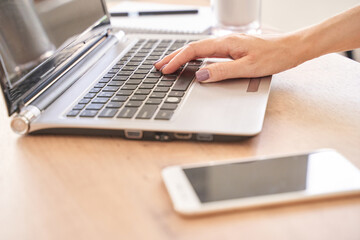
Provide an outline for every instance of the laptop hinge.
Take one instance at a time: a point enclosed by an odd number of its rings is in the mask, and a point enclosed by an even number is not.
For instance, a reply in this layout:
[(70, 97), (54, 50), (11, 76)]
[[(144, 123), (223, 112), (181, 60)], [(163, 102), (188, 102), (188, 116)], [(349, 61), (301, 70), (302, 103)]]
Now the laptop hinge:
[(23, 108), (22, 108), (21, 112), (13, 117), (11, 121), (11, 127), (14, 132), (20, 134), (25, 134), (29, 131), (30, 125), (31, 122), (38, 117), (41, 113), (40, 109), (39, 109), (35, 106), (30, 105)]
[[(120, 35), (112, 38), (110, 34), (110, 37), (105, 37), (100, 41), (92, 47), (90, 48), (88, 52), (81, 57), (70, 66), (60, 75), (53, 80), (51, 84), (36, 95), (28, 101), (26, 103), (21, 109), (20, 113), (16, 114), (11, 121), (11, 127), (13, 131), (19, 134), (25, 134), (29, 132), (31, 123), (33, 121), (40, 116), (41, 112), (53, 102), (69, 88), (83, 75), (80, 73), (76, 73), (69, 77), (67, 81), (61, 81), (59, 84), (58, 80), (71, 71), (71, 69), (86, 57), (101, 44), (107, 45), (107, 47), (101, 47), (102, 50), (95, 54), (94, 55), (91, 60), (87, 61), (87, 69), (97, 62), (100, 57), (116, 42), (118, 42), (119, 37), (123, 37)], [(105, 42), (106, 38), (110, 40)]]

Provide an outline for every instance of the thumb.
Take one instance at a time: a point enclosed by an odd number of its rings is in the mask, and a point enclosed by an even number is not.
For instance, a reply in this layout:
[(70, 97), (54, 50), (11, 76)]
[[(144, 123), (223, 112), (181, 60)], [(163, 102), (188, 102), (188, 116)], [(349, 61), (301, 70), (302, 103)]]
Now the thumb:
[(246, 65), (242, 58), (237, 60), (225, 62), (215, 63), (210, 64), (206, 67), (202, 68), (196, 72), (196, 77), (197, 81), (205, 83), (210, 82), (214, 82), (232, 78), (249, 77), (248, 70), (246, 69)]

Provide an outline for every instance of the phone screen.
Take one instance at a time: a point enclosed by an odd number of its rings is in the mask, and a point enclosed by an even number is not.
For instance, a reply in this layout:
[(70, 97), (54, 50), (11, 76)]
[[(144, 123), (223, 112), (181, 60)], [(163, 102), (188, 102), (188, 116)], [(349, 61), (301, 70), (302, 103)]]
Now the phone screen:
[(275, 194), (305, 190), (307, 183), (307, 176), (309, 155), (300, 155), (296, 156), (284, 157), (262, 161), (240, 162), (202, 167), (190, 168), (184, 168), (183, 170), (199, 199), (203, 203), (226, 200)]

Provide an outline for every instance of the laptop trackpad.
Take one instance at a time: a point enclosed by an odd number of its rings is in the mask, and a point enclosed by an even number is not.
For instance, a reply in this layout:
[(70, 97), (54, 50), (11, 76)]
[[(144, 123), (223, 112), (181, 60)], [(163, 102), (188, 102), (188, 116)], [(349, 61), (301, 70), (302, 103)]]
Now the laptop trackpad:
[(183, 105), (175, 122), (179, 120), (185, 125), (194, 127), (200, 131), (215, 131), (233, 133), (252, 134), (261, 130), (261, 128), (266, 107), (271, 77), (268, 77), (254, 80), (246, 79), (232, 79), (214, 83), (201, 83), (195, 82), (193, 87)]

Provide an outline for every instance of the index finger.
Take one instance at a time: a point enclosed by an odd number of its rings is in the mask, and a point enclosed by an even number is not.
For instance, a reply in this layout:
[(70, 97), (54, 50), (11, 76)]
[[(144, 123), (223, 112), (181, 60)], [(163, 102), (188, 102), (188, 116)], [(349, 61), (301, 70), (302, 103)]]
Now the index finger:
[[(167, 59), (168, 63), (162, 70), (163, 74), (168, 74), (175, 71), (185, 63), (197, 58), (212, 57), (210, 56), (224, 57), (228, 55), (224, 47), (221, 47), (221, 45), (217, 39), (204, 39), (196, 42), (192, 42), (181, 49), (178, 53)], [(166, 64), (166, 62), (162, 62), (162, 64)]]

